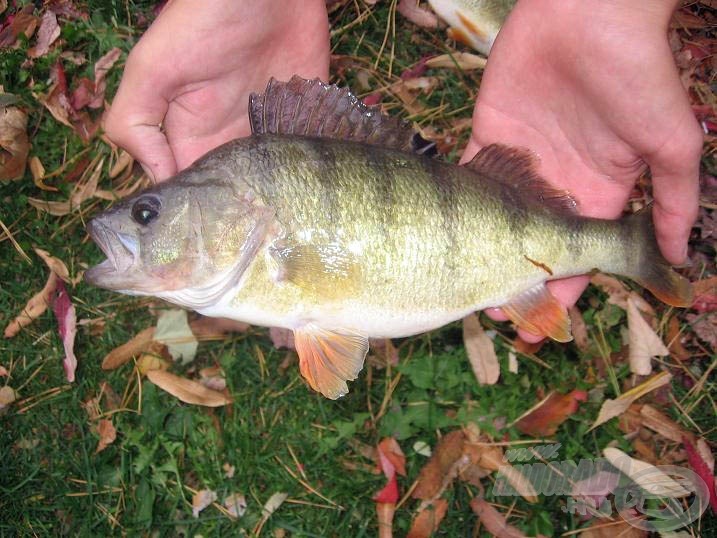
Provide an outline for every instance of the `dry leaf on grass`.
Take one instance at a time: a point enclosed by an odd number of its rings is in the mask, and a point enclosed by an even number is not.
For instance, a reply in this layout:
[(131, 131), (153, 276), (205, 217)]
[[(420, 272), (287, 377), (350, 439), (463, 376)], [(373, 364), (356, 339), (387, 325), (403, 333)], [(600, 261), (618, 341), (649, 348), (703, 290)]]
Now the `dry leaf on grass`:
[(526, 538), (525, 534), (515, 527), (509, 524), (503, 515), (486, 501), (478, 497), (474, 497), (470, 503), (472, 509), (486, 529), (490, 533), (498, 538)]
[(218, 318), (201, 316), (196, 319), (192, 320), (189, 325), (195, 337), (200, 340), (223, 339), (226, 334), (234, 332), (240, 333), (245, 332), (249, 329), (250, 325), (243, 322), (226, 318)]
[(197, 491), (193, 496), (192, 501), (192, 513), (194, 518), (198, 518), (200, 512), (213, 503), (217, 498), (217, 494), (212, 490), (206, 489)]
[(652, 356), (669, 356), (669, 351), (660, 338), (644, 318), (638, 309), (632, 294), (627, 299), (627, 309), (629, 340), (629, 359), (630, 369), (633, 373), (644, 376), (652, 373)]
[(608, 447), (603, 450), (603, 455), (614, 467), (627, 476), (642, 488), (652, 494), (660, 497), (679, 498), (687, 496), (691, 494), (689, 491), (659, 468), (653, 465), (631, 457), (619, 449), (612, 447)]
[(692, 439), (694, 435), (681, 427), (667, 416), (648, 404), (641, 405), (637, 404), (633, 404), (628, 411), (637, 410), (639, 418), (640, 425), (646, 427), (664, 437), (676, 443), (681, 443), (684, 437)]
[(52, 300), (52, 308), (58, 323), (58, 330), (64, 347), (65, 357), (63, 360), (63, 367), (65, 371), (67, 382), (75, 382), (75, 372), (77, 365), (77, 361), (74, 351), (74, 342), (76, 334), (76, 312), (73, 304), (63, 282), (59, 279), (57, 282), (57, 288)]
[(545, 398), (516, 420), (515, 424), (518, 430), (534, 437), (553, 436), (560, 425), (578, 410), (579, 402), (587, 402), (587, 392), (578, 390), (574, 390), (564, 395), (553, 391)]
[(396, 504), (399, 499), (399, 493), (396, 475), (400, 474), (405, 477), (405, 457), (395, 438), (388, 437), (379, 442), (376, 450), (377, 464), (387, 480), (386, 484), (373, 498), (376, 504), (379, 532), (379, 538), (390, 538), (392, 534), (392, 522)]
[(51, 302), (53, 294), (60, 280), (54, 272), (50, 272), (48, 279), (43, 289), (32, 297), (24, 307), (21, 313), (7, 325), (4, 331), (5, 338), (10, 338), (19, 333), (22, 328), (28, 325), (46, 311)]
[(17, 395), (16, 391), (6, 384), (5, 386), (0, 387), (0, 412), (1, 412), (17, 399)]
[(0, 377), (7, 377), (9, 376), (9, 372), (8, 371), (4, 366), (0, 365)]
[(683, 437), (683, 445), (687, 454), (690, 466), (705, 484), (709, 495), (709, 500), (713, 513), (717, 514), (717, 493), (715, 490), (714, 463), (712, 459), (712, 469), (693, 444), (687, 437)]
[(609, 420), (622, 414), (635, 400), (656, 389), (670, 383), (672, 375), (667, 372), (661, 372), (630, 390), (622, 394), (616, 399), (609, 399), (604, 402), (595, 421), (588, 431), (593, 429)]
[(232, 465), (227, 462), (225, 462), (222, 466), (222, 468), (224, 472), (224, 476), (227, 478), (232, 478), (234, 475), (236, 470), (235, 466)]
[(158, 318), (156, 328), (153, 339), (166, 345), (174, 360), (181, 360), (182, 363), (186, 364), (192, 361), (195, 357), (198, 346), (198, 343), (188, 323), (187, 311), (182, 309), (169, 309), (161, 312)]
[(163, 370), (149, 370), (146, 375), (149, 380), (160, 388), (186, 403), (211, 407), (218, 407), (232, 403), (232, 399), (224, 394), (210, 389), (197, 382), (182, 378)]
[(399, 13), (418, 26), (424, 28), (438, 28), (439, 23), (436, 15), (432, 11), (419, 7), (417, 0), (400, 0), (397, 7)]
[(430, 459), (420, 471), (416, 486), (413, 490), (412, 497), (426, 501), (431, 500), (438, 496), (442, 490), (450, 484), (455, 475), (450, 476), (455, 463), (464, 455), (465, 434), (460, 430), (455, 430), (444, 435), (437, 444)]
[(246, 499), (244, 495), (240, 494), (233, 493), (226, 497), (223, 503), (223, 505), (227, 510), (230, 515), (235, 518), (240, 518), (245, 514), (247, 507), (247, 503)]
[(432, 504), (419, 511), (415, 517), (406, 538), (429, 538), (433, 533), (437, 531), (440, 524), (446, 513), (448, 506), (448, 502), (443, 499), (437, 499)]
[(617, 520), (611, 519), (597, 519), (592, 522), (589, 528), (584, 530), (579, 534), (580, 538), (643, 538), (648, 536), (647, 531), (637, 528), (621, 518)]
[(57, 258), (51, 255), (46, 251), (36, 247), (34, 250), (37, 255), (42, 259), (52, 272), (53, 272), (66, 283), (70, 282), (69, 270), (67, 268), (64, 262)]
[(31, 3), (15, 13), (11, 23), (0, 31), (0, 49), (8, 47), (15, 47), (20, 34), (24, 34), (29, 41), (37, 27), (39, 18), (32, 14), (35, 6)]
[(82, 203), (93, 197), (97, 189), (98, 183), (101, 173), (104, 159), (100, 159), (86, 181), (79, 181), (73, 188), (68, 200), (64, 201), (48, 201), (35, 198), (28, 198), (29, 203), (34, 207), (55, 216), (63, 216), (79, 209)]
[(264, 525), (274, 512), (285, 502), (288, 497), (288, 494), (281, 492), (275, 493), (267, 500), (262, 509), (262, 517), (253, 530), (254, 536), (259, 536)]
[(27, 55), (31, 58), (37, 58), (45, 55), (49, 50), (50, 46), (60, 35), (60, 28), (57, 22), (57, 18), (54, 12), (48, 10), (43, 14), (37, 36), (37, 41), (36, 45), (27, 50)]
[(588, 344), (589, 346), (587, 326), (580, 311), (576, 305), (572, 305), (568, 310), (570, 321), (571, 330), (575, 343), (579, 350), (584, 352), (588, 350)]
[(18, 108), (14, 107), (0, 108), (0, 180), (10, 180), (21, 179), (24, 174), (30, 145), (26, 130), (27, 126), (27, 114)]
[(112, 370), (117, 368), (128, 362), (134, 357), (146, 350), (150, 345), (154, 338), (155, 327), (149, 327), (136, 335), (130, 340), (124, 344), (112, 350), (104, 359), (101, 366), (102, 370)]
[(498, 381), (500, 374), (500, 368), (494, 346), (493, 342), (484, 331), (476, 314), (471, 314), (463, 319), (463, 340), (469, 360), (474, 373), (479, 383), (483, 385), (487, 384), (490, 385), (494, 384)]
[(116, 440), (116, 430), (111, 420), (109, 419), (100, 419), (97, 425), (97, 432), (100, 438), (95, 453), (101, 452)]
[(467, 71), (479, 69), (484, 69), (487, 63), (486, 58), (470, 53), (458, 52), (451, 54), (445, 54), (433, 57), (426, 60), (426, 65), (431, 68), (450, 68), (459, 69), (463, 71)]

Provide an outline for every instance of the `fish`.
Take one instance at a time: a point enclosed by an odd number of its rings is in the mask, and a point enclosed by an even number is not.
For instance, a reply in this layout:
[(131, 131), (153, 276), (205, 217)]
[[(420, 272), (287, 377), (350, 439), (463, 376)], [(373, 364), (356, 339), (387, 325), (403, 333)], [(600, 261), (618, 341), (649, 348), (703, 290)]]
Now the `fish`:
[(436, 13), (449, 24), (448, 34), (450, 38), (470, 46), (487, 57), (502, 26), (517, 0), (429, 0), (429, 4)]
[(293, 331), (300, 372), (310, 387), (332, 400), (343, 396), (361, 371), (371, 338), (397, 338), (429, 331), (488, 307), (500, 307), (517, 326), (564, 343), (572, 339), (567, 311), (550, 293), (545, 282), (599, 270), (631, 277), (669, 305), (691, 305), (690, 281), (679, 275), (659, 253), (649, 208), (617, 221), (580, 217), (575, 200), (568, 193), (550, 186), (536, 171), (537, 157), (526, 149), (495, 144), (484, 147), (463, 167), (437, 158), (435, 144), (421, 137), (408, 123), (366, 106), (347, 89), (294, 76), (289, 82), (270, 81), (264, 93), (251, 95), (249, 109), (252, 134), (217, 147), (170, 179), (114, 204), (89, 222), (86, 230), (107, 258), (84, 273), (87, 283), (126, 294), (154, 296), (207, 316), (230, 318), (259, 326), (282, 327)]

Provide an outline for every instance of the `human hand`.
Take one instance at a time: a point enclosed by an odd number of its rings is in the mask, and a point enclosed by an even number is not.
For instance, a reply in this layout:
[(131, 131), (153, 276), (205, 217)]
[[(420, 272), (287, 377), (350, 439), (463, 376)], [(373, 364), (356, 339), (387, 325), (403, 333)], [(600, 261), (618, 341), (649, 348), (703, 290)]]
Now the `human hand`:
[[(520, 0), (504, 25), (492, 49), (474, 110), (472, 137), (462, 159), (467, 162), (482, 146), (495, 142), (527, 147), (540, 156), (540, 173), (553, 184), (570, 191), (578, 202), (581, 215), (612, 219), (620, 216), (634, 183), (647, 166), (651, 169), (654, 199), (653, 216), (658, 243), (665, 258), (675, 265), (685, 261), (687, 240), (698, 209), (699, 183), (698, 179), (702, 134), (679, 78), (667, 40), (667, 28), (675, 0), (655, 0), (648, 2), (588, 0)], [(549, 282), (548, 287), (556, 298), (566, 306), (573, 305), (589, 281), (583, 276)], [(542, 337), (520, 330), (522, 339), (537, 343)], [(508, 319), (496, 308), (486, 312), (497, 320)]]
[(105, 130), (109, 138), (129, 151), (155, 180), (160, 181), (171, 176), (211, 149), (231, 139), (249, 134), (248, 100), (250, 93), (263, 91), (270, 77), (287, 81), (294, 73), (307, 78), (328, 79), (329, 55), (328, 21), (324, 0), (278, 2), (267, 0), (244, 2), (233, 0), (171, 0), (130, 53), (119, 88), (105, 121)]

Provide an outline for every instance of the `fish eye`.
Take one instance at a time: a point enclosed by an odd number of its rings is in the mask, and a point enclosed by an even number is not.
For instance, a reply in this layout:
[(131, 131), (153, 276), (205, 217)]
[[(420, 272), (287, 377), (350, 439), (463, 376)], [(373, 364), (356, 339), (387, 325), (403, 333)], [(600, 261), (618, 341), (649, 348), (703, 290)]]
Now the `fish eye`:
[(139, 224), (145, 226), (147, 225), (157, 217), (161, 208), (161, 204), (158, 198), (154, 197), (142, 197), (132, 207), (131, 213), (134, 220)]

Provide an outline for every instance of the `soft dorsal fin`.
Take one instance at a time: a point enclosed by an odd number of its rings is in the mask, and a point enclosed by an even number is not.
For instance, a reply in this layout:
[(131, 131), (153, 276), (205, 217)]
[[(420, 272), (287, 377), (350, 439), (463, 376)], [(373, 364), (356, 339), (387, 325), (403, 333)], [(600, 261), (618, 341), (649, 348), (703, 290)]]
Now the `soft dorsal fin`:
[(578, 214), (578, 204), (568, 191), (559, 189), (551, 185), (537, 173), (538, 160), (534, 153), (524, 148), (507, 146), (502, 144), (491, 144), (483, 148), (465, 165), (475, 171), (490, 178), (515, 188), (522, 198), (532, 200), (555, 210), (574, 214)]
[(435, 143), (425, 140), (405, 121), (382, 114), (378, 108), (368, 107), (346, 88), (326, 84), (318, 79), (308, 80), (295, 76), (288, 82), (282, 82), (271, 79), (264, 93), (251, 95), (249, 101), (249, 117), (253, 134), (292, 134), (349, 140), (431, 156), (437, 152)]

